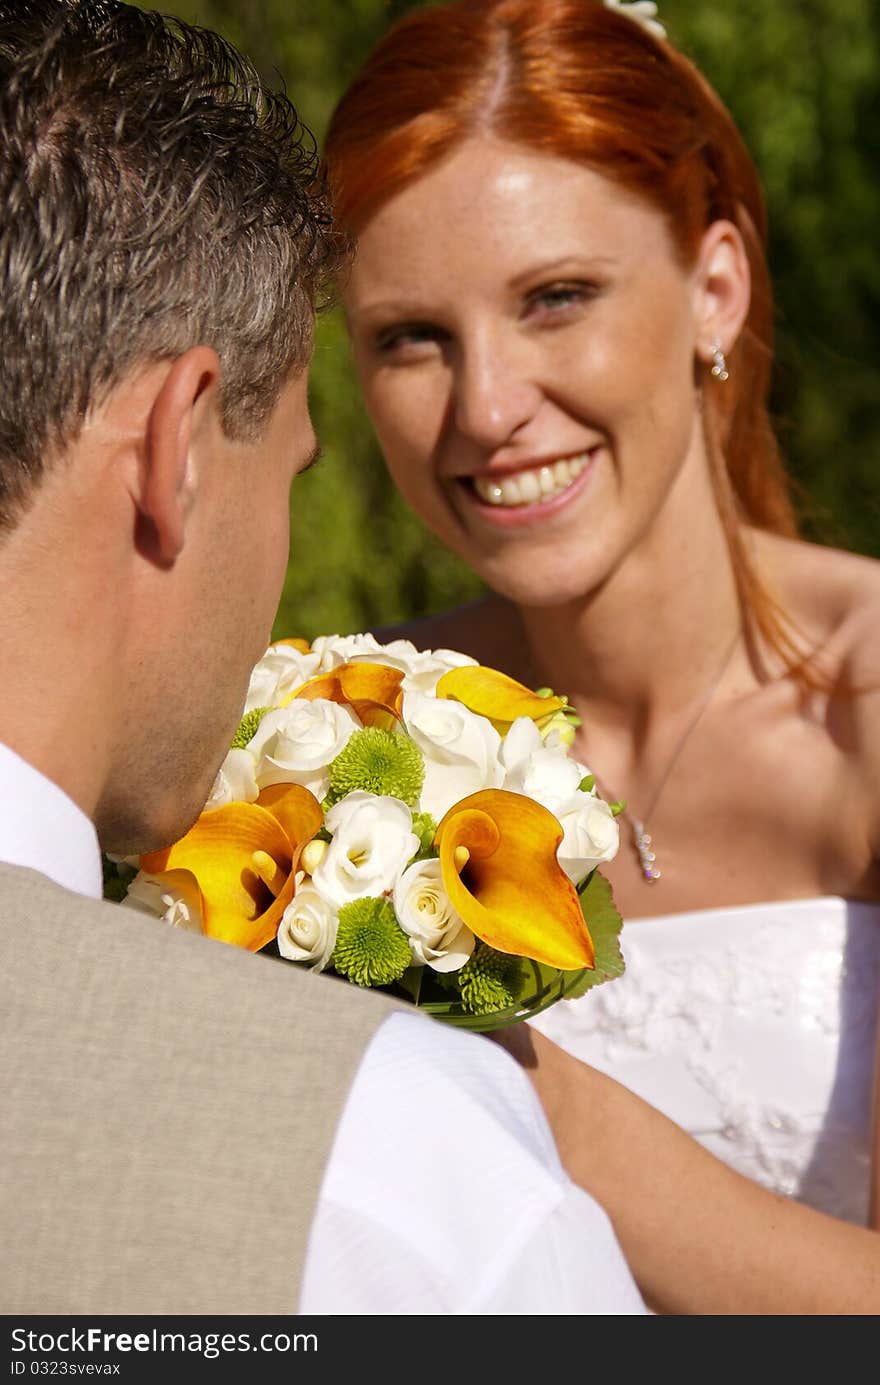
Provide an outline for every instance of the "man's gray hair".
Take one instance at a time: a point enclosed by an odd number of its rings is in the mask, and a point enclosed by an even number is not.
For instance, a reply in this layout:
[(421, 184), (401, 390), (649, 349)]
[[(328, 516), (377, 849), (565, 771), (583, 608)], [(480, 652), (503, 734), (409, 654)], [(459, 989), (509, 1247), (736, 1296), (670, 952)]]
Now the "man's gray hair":
[(220, 36), (160, 14), (105, 0), (0, 0), (0, 528), (15, 522), (49, 458), (74, 442), (87, 414), (133, 369), (201, 344), (214, 346), (222, 362), (221, 407), (224, 427), (231, 437), (258, 437), (286, 379), (309, 362), (315, 307), (347, 250), (333, 228), (315, 144), (286, 95), (266, 89), (248, 61)]

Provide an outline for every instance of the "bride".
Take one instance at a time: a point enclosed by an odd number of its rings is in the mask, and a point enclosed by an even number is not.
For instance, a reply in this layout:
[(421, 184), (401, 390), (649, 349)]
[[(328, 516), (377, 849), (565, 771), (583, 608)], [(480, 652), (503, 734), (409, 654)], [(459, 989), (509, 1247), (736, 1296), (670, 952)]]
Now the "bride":
[[(646, 1187), (654, 1160), (687, 1181), (706, 1157), (653, 1109), (657, 1107), (738, 1172), (831, 1216), (795, 1222), (805, 1263), (842, 1243), (846, 1274), (818, 1289), (796, 1252), (759, 1270), (769, 1207), (746, 1180), (723, 1186), (727, 1220), (718, 1235), (755, 1239), (754, 1267), (712, 1295), (693, 1241), (690, 1277), (665, 1261), (647, 1290), (673, 1311), (846, 1312), (880, 1300), (876, 1238), (839, 1222), (880, 1226), (880, 1194), (872, 1198), (871, 1084), (880, 968), (880, 582), (877, 563), (800, 540), (765, 403), (771, 364), (772, 305), (764, 252), (764, 206), (755, 168), (729, 115), (704, 79), (662, 34), (651, 5), (578, 0), (466, 0), (409, 13), (378, 45), (335, 110), (326, 150), (340, 218), (358, 236), (358, 257), (343, 294), (359, 379), (390, 472), (410, 505), (488, 584), (489, 598), (398, 631), (426, 647), (453, 646), (530, 684), (565, 693), (583, 721), (573, 751), (595, 774), (603, 797), (624, 801), (621, 850), (606, 870), (624, 920), (625, 978), (537, 1019), (542, 1033), (641, 1095), (642, 1144), (615, 1149), (607, 1127), (608, 1160), (641, 1164)], [(613, 1177), (600, 1186), (635, 1269), (646, 1264), (634, 1215), (616, 1204)], [(713, 1224), (704, 1200), (690, 1209), (711, 1240)]]

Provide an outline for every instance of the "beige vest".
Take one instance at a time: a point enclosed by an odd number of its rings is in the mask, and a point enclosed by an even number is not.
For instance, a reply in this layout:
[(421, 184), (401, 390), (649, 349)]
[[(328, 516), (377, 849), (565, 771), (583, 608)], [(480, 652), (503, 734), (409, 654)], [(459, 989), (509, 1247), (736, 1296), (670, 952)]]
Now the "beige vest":
[(0, 1314), (260, 1315), (295, 1313), (307, 1239), (330, 1143), (357, 1065), (378, 1024), (396, 1007), (383, 996), (181, 931), (117, 905), (88, 901), (31, 871), (0, 864), (0, 1016), (4, 1092), (0, 1131)]

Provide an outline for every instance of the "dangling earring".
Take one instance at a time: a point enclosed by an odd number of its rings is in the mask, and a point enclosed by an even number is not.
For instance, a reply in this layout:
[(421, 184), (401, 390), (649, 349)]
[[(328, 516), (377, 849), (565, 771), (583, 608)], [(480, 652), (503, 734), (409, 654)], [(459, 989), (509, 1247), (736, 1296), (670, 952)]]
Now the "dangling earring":
[(720, 339), (716, 338), (713, 342), (711, 347), (713, 362), (711, 369), (711, 375), (721, 381), (727, 381), (729, 377), (725, 355), (722, 349)]

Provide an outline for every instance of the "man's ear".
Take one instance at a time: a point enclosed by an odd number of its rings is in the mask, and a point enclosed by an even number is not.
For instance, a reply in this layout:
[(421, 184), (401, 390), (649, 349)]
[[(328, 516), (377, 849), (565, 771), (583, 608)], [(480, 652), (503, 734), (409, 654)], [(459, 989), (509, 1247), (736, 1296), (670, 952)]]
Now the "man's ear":
[(698, 356), (704, 361), (712, 361), (714, 347), (718, 344), (723, 352), (729, 353), (737, 339), (748, 314), (751, 290), (751, 276), (746, 251), (740, 232), (732, 222), (721, 220), (713, 223), (703, 235), (695, 271), (696, 347)]
[(209, 442), (211, 430), (216, 426), (216, 409), (221, 370), (219, 358), (212, 348), (200, 346), (189, 349), (175, 360), (162, 381), (150, 408), (146, 429), (144, 466), (138, 498), (139, 524), (139, 547), (162, 566), (171, 566), (184, 548), (187, 518), (197, 491), (198, 477), (195, 456), (200, 441)]

